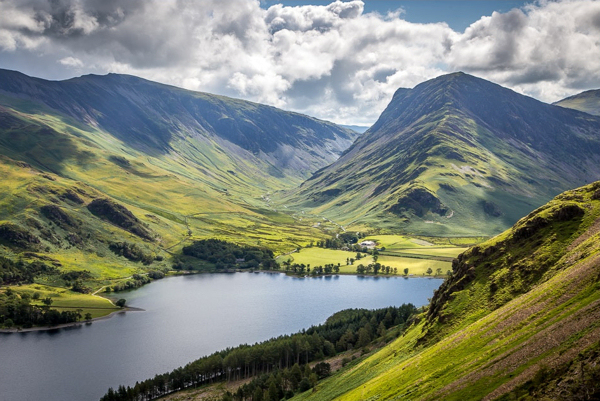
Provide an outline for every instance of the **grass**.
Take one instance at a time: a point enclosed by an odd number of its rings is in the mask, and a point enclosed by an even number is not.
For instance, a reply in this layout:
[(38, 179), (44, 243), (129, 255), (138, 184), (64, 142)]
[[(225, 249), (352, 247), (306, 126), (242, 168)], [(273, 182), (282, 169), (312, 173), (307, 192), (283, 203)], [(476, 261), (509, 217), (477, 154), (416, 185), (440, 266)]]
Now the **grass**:
[[(356, 252), (352, 252), (314, 247), (310, 247), (308, 248), (304, 248), (299, 252), (294, 253), (288, 256), (278, 258), (278, 262), (282, 262), (285, 260), (289, 260), (293, 263), (302, 264), (313, 266), (323, 266), (326, 264), (336, 264), (340, 263), (342, 267), (346, 265), (347, 258), (356, 258)], [(370, 257), (363, 260), (371, 260)]]
[[(7, 112), (15, 117), (15, 130), (0, 130), (0, 221), (16, 223), (43, 240), (40, 246), (26, 251), (53, 260), (61, 271), (88, 270), (94, 277), (85, 284), (96, 288), (138, 273), (153, 269), (166, 270), (172, 266), (171, 255), (179, 254), (182, 247), (198, 239), (217, 238), (237, 243), (267, 247), (278, 253), (332, 235), (313, 227), (314, 219), (300, 219), (287, 212), (274, 210), (261, 196), (267, 192), (295, 184), (285, 178), (278, 179), (256, 172), (257, 166), (249, 166), (237, 158), (235, 163), (223, 152), (208, 144), (202, 147), (182, 141), (172, 143), (173, 148), (186, 147), (183, 152), (169, 155), (157, 154), (152, 157), (128, 147), (105, 132), (88, 127), (25, 102), (14, 109), (7, 108)], [(144, 241), (128, 232), (95, 217), (86, 209), (86, 204), (98, 197), (110, 198), (127, 208), (156, 235), (156, 241)], [(82, 223), (76, 233), (83, 241), (79, 244), (71, 244), (66, 239), (70, 232), (53, 224), (40, 214), (40, 207), (53, 203)], [(147, 266), (117, 256), (108, 248), (111, 242), (133, 242), (149, 253), (162, 257), (163, 261)], [(0, 255), (34, 261), (35, 257), (23, 256), (24, 250), (12, 249), (0, 245)], [(85, 203), (77, 205), (60, 197), (67, 190), (75, 192)], [(52, 138), (42, 149), (38, 145), (40, 135), (48, 135)], [(14, 146), (27, 148), (29, 141), (35, 151), (18, 153)], [(4, 157), (2, 153), (26, 161), (29, 165)], [(22, 136), (18, 145), (12, 139), (17, 134)], [(66, 141), (69, 145), (69, 152), (62, 144)], [(85, 164), (77, 158), (84, 154)], [(56, 280), (46, 284), (61, 284)], [(54, 238), (53, 242), (48, 240), (48, 234)]]
[[(113, 312), (120, 310), (120, 308), (114, 306), (108, 299), (93, 295), (76, 293), (63, 288), (37, 284), (29, 284), (10, 288), (21, 294), (26, 293), (32, 296), (37, 292), (40, 296), (40, 300), (49, 297), (53, 300), (51, 307), (60, 311), (65, 310), (72, 310), (81, 309), (84, 311), (81, 314), (91, 313), (93, 318), (105, 316)], [(41, 301), (32, 301), (33, 304), (42, 305)]]
[(454, 258), (460, 254), (468, 249), (468, 248), (455, 247), (449, 248), (427, 247), (429, 248), (412, 249), (408, 249), (402, 250), (402, 253), (428, 256), (437, 257), (435, 256), (445, 257), (449, 257)]
[[(578, 183), (586, 182), (584, 174), (574, 181), (566, 178), (560, 168), (542, 162), (532, 155), (544, 140), (531, 140), (530, 133), (551, 132), (557, 140), (541, 151), (553, 153), (560, 160), (574, 160), (582, 153), (575, 140), (566, 147), (557, 145), (562, 135), (570, 130), (557, 121), (555, 125), (540, 129), (546, 122), (536, 125), (527, 123), (531, 117), (531, 107), (552, 121), (554, 113), (545, 105), (524, 104), (524, 99), (516, 99), (510, 112), (518, 116), (522, 147), (500, 140), (502, 128), (498, 122), (503, 120), (494, 118), (483, 125), (481, 121), (498, 111), (493, 108), (484, 112), (480, 109), (475, 113), (481, 118), (469, 117), (462, 109), (455, 107), (454, 100), (465, 106), (461, 99), (450, 99), (451, 93), (436, 93), (437, 89), (425, 85), (405, 96), (415, 99), (425, 96), (446, 105), (436, 110), (429, 110), (417, 118), (415, 114), (396, 115), (393, 111), (382, 117), (381, 125), (370, 137), (359, 137), (354, 146), (354, 151), (345, 155), (296, 190), (280, 195), (282, 204), (332, 219), (351, 231), (364, 231), (374, 227), (384, 234), (401, 233), (413, 236), (461, 237), (497, 235), (511, 226), (521, 217), (552, 198), (559, 191), (571, 188)], [(405, 195), (416, 188), (431, 196), (406, 199)], [(593, 142), (595, 129), (591, 128), (582, 136)], [(512, 96), (506, 92), (497, 96)], [(567, 118), (556, 115), (557, 120)], [(403, 117), (411, 120), (402, 122)], [(582, 119), (583, 126), (589, 125)]]
[(378, 247), (384, 247), (388, 250), (394, 250), (416, 248), (423, 248), (434, 245), (429, 242), (417, 238), (400, 235), (375, 235), (373, 236), (366, 236), (363, 240), (375, 241), (378, 245)]
[(426, 275), (429, 267), (435, 273), (439, 267), (444, 275), (445, 275), (448, 270), (451, 270), (451, 263), (442, 261), (426, 259), (422, 259), (390, 256), (384, 255), (379, 255), (378, 262), (384, 265), (388, 265), (399, 270), (397, 271), (403, 274), (404, 269), (408, 267), (409, 271), (408, 274), (417, 276)]

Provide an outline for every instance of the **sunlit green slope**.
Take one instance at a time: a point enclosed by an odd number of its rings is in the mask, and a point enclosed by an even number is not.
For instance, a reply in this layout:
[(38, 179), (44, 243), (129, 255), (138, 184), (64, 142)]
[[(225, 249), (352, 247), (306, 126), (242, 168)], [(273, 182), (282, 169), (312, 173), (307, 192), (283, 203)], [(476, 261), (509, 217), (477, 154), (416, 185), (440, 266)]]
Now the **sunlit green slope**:
[(512, 225), (521, 217), (562, 191), (600, 179), (600, 118), (586, 114), (542, 103), (487, 81), (462, 73), (454, 73), (425, 82), (412, 89), (400, 89), (375, 124), (364, 134), (333, 164), (317, 172), (296, 190), (283, 196), (282, 202), (329, 218), (347, 227), (386, 227), (390, 230), (429, 235), (488, 235), (498, 233)]
[(600, 90), (589, 90), (573, 96), (566, 98), (553, 104), (563, 107), (577, 110), (585, 112), (591, 114), (596, 115), (600, 115)]
[(436, 292), (428, 308), (404, 335), (370, 358), (324, 381), (315, 392), (308, 392), (294, 399), (325, 400), (434, 400), (595, 399), (600, 393), (598, 382), (600, 355), (600, 181), (590, 185), (564, 193), (519, 221), (515, 226), (502, 234), (463, 253), (453, 264), (454, 274)]

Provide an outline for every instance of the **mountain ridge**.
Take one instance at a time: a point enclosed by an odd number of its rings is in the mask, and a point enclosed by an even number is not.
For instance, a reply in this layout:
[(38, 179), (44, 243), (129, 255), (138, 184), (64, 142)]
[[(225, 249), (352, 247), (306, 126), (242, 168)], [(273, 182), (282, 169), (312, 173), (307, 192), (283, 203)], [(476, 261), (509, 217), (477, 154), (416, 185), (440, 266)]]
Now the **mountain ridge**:
[[(384, 222), (388, 229), (394, 226), (394, 213), (404, 222), (398, 227), (411, 233), (441, 235), (455, 234), (488, 235), (502, 231), (522, 216), (563, 190), (575, 185), (581, 185), (600, 177), (600, 142), (597, 134), (600, 130), (600, 119), (580, 112), (545, 104), (493, 83), (462, 73), (452, 73), (422, 83), (411, 89), (399, 89), (377, 122), (332, 164), (319, 170), (296, 190), (284, 196), (282, 202), (308, 209), (337, 221), (344, 225), (355, 224), (358, 228), (375, 227), (368, 221)], [(490, 218), (490, 228), (482, 230), (466, 230), (453, 219), (463, 218), (472, 227), (484, 218)], [(413, 209), (414, 203), (431, 203), (421, 211)], [(349, 193), (358, 193), (357, 200), (350, 199)]]
[(0, 70), (0, 92), (7, 95), (42, 103), (83, 123), (106, 131), (129, 146), (150, 155), (164, 154), (175, 149), (172, 140), (184, 140), (192, 136), (201, 142), (206, 135), (218, 140), (230, 151), (236, 153), (227, 143), (232, 144), (257, 157), (261, 158), (273, 166), (272, 172), (276, 175), (286, 174), (298, 179), (336, 159), (358, 134), (330, 123), (297, 113), (283, 111), (270, 106), (212, 94), (190, 91), (128, 75), (117, 74), (97, 75), (92, 74), (61, 81), (50, 81), (29, 77), (19, 72)]
[[(171, 270), (183, 246), (197, 239), (217, 238), (240, 244), (264, 247), (279, 252), (324, 236), (322, 230), (312, 227), (312, 223), (275, 210), (270, 205), (269, 192), (295, 186), (313, 171), (336, 157), (359, 134), (310, 117), (246, 101), (193, 92), (133, 77), (115, 74), (104, 76), (90, 75), (63, 81), (47, 81), (12, 71), (0, 70), (0, 198), (0, 255), (14, 261), (20, 258), (27, 263), (51, 259), (61, 271), (87, 270), (85, 286), (98, 288), (137, 273), (147, 273), (148, 269)], [(178, 267), (195, 268), (192, 260)], [(64, 286), (59, 280), (51, 285)]]

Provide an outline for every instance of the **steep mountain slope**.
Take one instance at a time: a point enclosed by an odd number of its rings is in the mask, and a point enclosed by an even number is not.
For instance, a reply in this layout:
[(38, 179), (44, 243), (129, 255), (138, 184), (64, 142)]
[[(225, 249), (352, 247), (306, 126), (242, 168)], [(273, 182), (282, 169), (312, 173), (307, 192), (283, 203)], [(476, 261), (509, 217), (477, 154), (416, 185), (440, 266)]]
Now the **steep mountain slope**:
[[(97, 288), (136, 273), (169, 269), (183, 246), (195, 239), (213, 237), (246, 244), (258, 245), (280, 252), (324, 235), (307, 219), (301, 221), (268, 207), (268, 192), (294, 186), (311, 173), (334, 160), (358, 134), (327, 122), (249, 102), (184, 90), (123, 75), (89, 76), (56, 82), (32, 78), (16, 72), (0, 70), (0, 242), (0, 257), (27, 263), (40, 262), (55, 266), (62, 272), (87, 270), (84, 281), (85, 286)], [(36, 280), (59, 286), (67, 285), (57, 274)]]
[(600, 248), (600, 181), (590, 185), (564, 193), (518, 222), (513, 228), (494, 238), (463, 253), (453, 264), (453, 274), (436, 292), (428, 308), (404, 335), (373, 356), (324, 382), (315, 392), (308, 392), (294, 399), (327, 400), (407, 399), (422, 400), (596, 399), (600, 394)]
[(349, 147), (358, 134), (325, 121), (259, 104), (203, 93), (193, 92), (127, 75), (110, 74), (103, 76), (90, 75), (59, 82), (36, 79), (14, 71), (0, 70), (0, 94), (13, 99), (3, 98), (0, 104), (16, 109), (24, 102), (15, 102), (15, 98), (41, 104), (78, 122), (106, 132), (127, 146), (149, 156), (176, 155), (204, 170), (205, 175), (227, 182), (228, 176), (245, 173), (253, 184), (275, 177), (295, 182), (337, 159), (342, 151)]
[(413, 233), (433, 235), (487, 235), (500, 232), (518, 219), (563, 190), (590, 182), (600, 177), (600, 118), (540, 102), (489, 82), (463, 73), (454, 73), (425, 82), (412, 89), (399, 89), (377, 122), (364, 134), (333, 164), (317, 172), (285, 199), (292, 205), (309, 209), (344, 225), (381, 227)]
[(600, 115), (600, 90), (589, 90), (573, 96), (564, 99), (552, 104), (563, 107), (577, 110), (591, 114), (596, 115)]

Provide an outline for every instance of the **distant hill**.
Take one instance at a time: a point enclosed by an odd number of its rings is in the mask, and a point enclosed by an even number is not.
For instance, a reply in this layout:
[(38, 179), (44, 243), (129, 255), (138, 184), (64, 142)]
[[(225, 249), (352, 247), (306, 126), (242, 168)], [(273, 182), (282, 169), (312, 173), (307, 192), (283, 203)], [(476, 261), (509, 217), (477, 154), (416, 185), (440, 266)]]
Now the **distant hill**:
[(463, 73), (453, 73), (425, 82), (412, 89), (399, 89), (376, 123), (366, 132), (334, 163), (318, 171), (297, 189), (286, 195), (283, 202), (329, 218), (342, 225), (357, 228), (380, 228), (426, 235), (487, 235), (501, 232), (526, 214), (562, 191), (600, 178), (600, 118), (576, 111), (543, 103), (492, 83)]
[(369, 126), (348, 125), (347, 125), (340, 125), (343, 127), (357, 132), (362, 134), (362, 133), (366, 132), (369, 128)]
[(463, 253), (453, 262), (453, 274), (435, 293), (430, 304), (423, 313), (411, 322), (407, 331), (375, 354), (353, 364), (320, 383), (314, 391), (308, 391), (297, 396), (292, 400), (383, 400), (400, 399), (428, 400), (593, 400), (600, 396), (600, 319), (600, 298), (598, 268), (600, 264), (600, 181), (591, 185), (565, 192), (519, 221), (514, 227), (498, 236)]
[(596, 115), (600, 115), (600, 90), (589, 90), (573, 96), (564, 99), (554, 103), (556, 105), (563, 107), (577, 110), (585, 112), (591, 114)]

